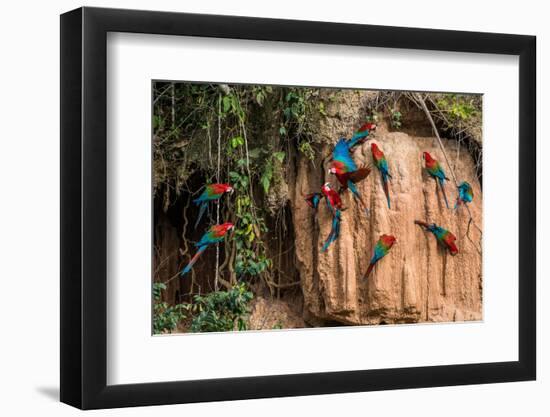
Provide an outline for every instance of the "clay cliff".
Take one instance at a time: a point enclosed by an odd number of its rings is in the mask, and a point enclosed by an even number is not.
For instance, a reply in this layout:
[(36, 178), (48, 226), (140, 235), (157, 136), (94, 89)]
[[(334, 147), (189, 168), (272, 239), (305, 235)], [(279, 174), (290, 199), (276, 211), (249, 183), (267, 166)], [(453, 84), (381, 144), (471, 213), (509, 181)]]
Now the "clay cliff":
[[(325, 159), (323, 166), (315, 166), (304, 158), (298, 158), (295, 181), (290, 188), (290, 198), (295, 234), (295, 251), (304, 299), (304, 319), (313, 323), (318, 319), (350, 324), (378, 324), (478, 320), (482, 320), (482, 268), (480, 231), (473, 225), (482, 226), (482, 192), (472, 157), (462, 149), (460, 153), (455, 140), (443, 140), (445, 148), (459, 181), (466, 180), (472, 185), (475, 199), (469, 206), (474, 223), (470, 223), (470, 214), (462, 207), (455, 211), (447, 209), (439, 189), (423, 168), (422, 151), (428, 151), (442, 163), (450, 176), (436, 138), (415, 136), (402, 132), (390, 132), (383, 123), (373, 140), (385, 153), (393, 179), (390, 186), (391, 209), (388, 209), (381, 183), (379, 172), (374, 168), (370, 176), (357, 185), (371, 213), (367, 217), (348, 191), (342, 197), (347, 210), (342, 215), (341, 237), (323, 254), (320, 249), (331, 228), (331, 215), (325, 205), (321, 204), (317, 213), (303, 203), (303, 195), (317, 189), (326, 180), (336, 185), (336, 180), (328, 173), (329, 159)], [(320, 122), (319, 130), (322, 134), (322, 155), (330, 155), (333, 144), (340, 135), (349, 134), (349, 126), (357, 125), (354, 113), (346, 113), (346, 109), (357, 108), (361, 101), (368, 99), (368, 93), (342, 97), (328, 109), (330, 116)], [(456, 235), (460, 253), (453, 257), (438, 245), (433, 235), (414, 224), (414, 220), (434, 222), (448, 229)], [(385, 233), (395, 235), (399, 241), (378, 265), (368, 279), (364, 279), (374, 246), (380, 235)], [(367, 142), (353, 154), (358, 165), (372, 165), (371, 146)], [(454, 206), (456, 188), (450, 180), (446, 188), (450, 205)]]

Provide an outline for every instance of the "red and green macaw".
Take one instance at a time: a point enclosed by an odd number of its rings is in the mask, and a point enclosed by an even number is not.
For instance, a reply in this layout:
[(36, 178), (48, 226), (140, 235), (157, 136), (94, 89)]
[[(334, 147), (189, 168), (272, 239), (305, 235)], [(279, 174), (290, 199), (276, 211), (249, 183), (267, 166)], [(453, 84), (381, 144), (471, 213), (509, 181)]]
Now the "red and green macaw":
[(348, 189), (352, 192), (354, 198), (360, 202), (365, 210), (368, 210), (355, 184), (368, 176), (371, 170), (367, 167), (358, 168), (351, 156), (348, 146), (345, 139), (341, 138), (337, 143), (333, 151), (333, 159), (328, 173), (335, 175), (341, 185), (341, 191)]
[(391, 208), (390, 201), (388, 181), (388, 178), (392, 178), (389, 172), (389, 168), (388, 163), (384, 154), (380, 148), (378, 147), (376, 143), (372, 143), (371, 148), (373, 159), (376, 167), (377, 167), (381, 174), (382, 183), (384, 191), (388, 204), (388, 208)]
[(304, 198), (307, 204), (312, 208), (317, 209), (320, 201), (322, 197), (323, 197), (321, 193), (315, 192), (305, 195)]
[(348, 148), (353, 153), (357, 146), (362, 144), (367, 141), (370, 133), (376, 131), (376, 124), (372, 123), (365, 123), (356, 131), (350, 139), (346, 141)]
[(198, 198), (192, 201), (198, 206), (200, 206), (199, 213), (198, 217), (195, 224), (195, 229), (200, 221), (204, 213), (208, 206), (208, 202), (219, 200), (223, 194), (233, 192), (233, 188), (230, 184), (220, 183), (216, 183), (212, 184), (206, 185), (204, 191)]
[(415, 224), (417, 224), (423, 227), (428, 231), (432, 232), (439, 243), (449, 251), (452, 256), (456, 255), (459, 251), (457, 246), (455, 242), (457, 237), (449, 231), (439, 226), (434, 223), (430, 224), (422, 221), (415, 220)]
[(180, 275), (183, 276), (189, 272), (200, 256), (210, 245), (218, 243), (223, 241), (226, 233), (234, 228), (233, 222), (228, 222), (218, 225), (213, 225), (202, 237), (200, 241), (194, 245), (199, 249), (185, 268), (181, 271)]
[(457, 209), (459, 205), (463, 203), (464, 204), (472, 202), (473, 198), (473, 190), (471, 186), (468, 182), (464, 181), (458, 186), (458, 194), (454, 209)]
[(374, 252), (364, 278), (366, 279), (370, 274), (376, 263), (385, 256), (387, 255), (390, 249), (394, 244), (398, 240), (393, 236), (384, 234), (380, 236), (380, 237), (374, 248)]
[(334, 213), (336, 209), (341, 211), (345, 210), (340, 195), (336, 191), (332, 189), (331, 185), (327, 181), (321, 188), (322, 193), (325, 197), (329, 210)]
[(323, 246), (320, 252), (325, 252), (332, 243), (339, 237), (340, 229), (341, 215), (341, 211), (344, 209), (342, 203), (340, 196), (336, 191), (331, 188), (330, 183), (326, 182), (321, 188), (321, 190), (326, 199), (327, 205), (329, 209), (333, 215), (333, 219), (330, 233)]
[(442, 191), (443, 196), (445, 201), (446, 207), (449, 208), (447, 197), (445, 191), (444, 184), (445, 180), (450, 180), (446, 176), (444, 171), (439, 162), (435, 159), (427, 152), (423, 152), (423, 157), (425, 161), (425, 167), (430, 176), (434, 178), (439, 185)]

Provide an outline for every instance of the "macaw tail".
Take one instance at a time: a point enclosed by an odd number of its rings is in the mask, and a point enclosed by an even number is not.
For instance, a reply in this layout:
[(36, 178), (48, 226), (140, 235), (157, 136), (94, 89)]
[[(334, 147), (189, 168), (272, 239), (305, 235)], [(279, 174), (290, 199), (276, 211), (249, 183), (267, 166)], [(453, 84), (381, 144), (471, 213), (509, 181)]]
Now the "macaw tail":
[(451, 255), (453, 256), (457, 255), (459, 251), (457, 245), (453, 242), (449, 242), (451, 243), (447, 243), (447, 245)]
[(439, 179), (441, 180), (438, 180), (438, 183), (441, 189), (445, 202), (447, 209), (449, 209), (449, 206), (447, 198), (445, 191), (443, 180)]
[(207, 208), (208, 204), (207, 202), (202, 202), (200, 205), (199, 214), (195, 224), (194, 227), (196, 229), (204, 213)]
[(369, 214), (369, 210), (362, 198), (356, 186), (352, 181), (348, 181), (348, 187), (352, 193), (355, 199), (359, 201), (365, 211), (368, 216)]
[(206, 245), (199, 247), (199, 248), (197, 252), (193, 257), (185, 268), (181, 271), (180, 275), (183, 276), (189, 272), (200, 256), (205, 250), (207, 247), (207, 245)]
[(423, 227), (427, 229), (429, 227), (428, 223), (422, 221), (416, 220), (415, 219), (414, 223)]
[(382, 183), (385, 195), (386, 195), (387, 202), (388, 204), (388, 208), (391, 208), (389, 192), (388, 177), (390, 176), (387, 174), (382, 174)]
[(332, 224), (331, 231), (321, 250), (321, 252), (325, 252), (328, 248), (339, 236), (340, 228), (340, 224), (341, 214), (340, 210), (336, 209), (335, 214), (333, 218)]
[(368, 277), (372, 271), (374, 267), (375, 263), (370, 263), (368, 268), (365, 274), (364, 279), (368, 278)]
[(454, 210), (456, 210), (459, 206), (461, 204), (461, 200), (460, 197), (457, 197), (456, 204), (455, 202)]

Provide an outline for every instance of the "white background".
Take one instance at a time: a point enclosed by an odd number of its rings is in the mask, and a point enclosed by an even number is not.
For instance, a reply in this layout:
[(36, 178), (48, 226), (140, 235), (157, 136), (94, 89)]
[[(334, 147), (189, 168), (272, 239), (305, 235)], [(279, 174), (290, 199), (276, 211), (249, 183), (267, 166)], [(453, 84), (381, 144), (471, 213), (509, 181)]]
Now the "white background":
[[(511, 164), (518, 152), (518, 58), (511, 56), (396, 50), (235, 40), (221, 40), (111, 33), (108, 38), (108, 240), (108, 384), (119, 384), (264, 375), (507, 361), (517, 361), (517, 264), (517, 240), (518, 206), (509, 202), (518, 200), (518, 165)], [(151, 337), (150, 309), (143, 309), (150, 304), (151, 238), (151, 147), (150, 143), (151, 97), (151, 79), (217, 80), (255, 83), (268, 81), (275, 84), (383, 88), (483, 93), (484, 178), (484, 273), (483, 322), (474, 323), (401, 326), (378, 326), (326, 329)], [(204, 363), (218, 356), (220, 346), (226, 346), (233, 352), (245, 352), (246, 361), (219, 361), (216, 366), (205, 367)], [(503, 220), (507, 222), (509, 242), (501, 238)], [(194, 360), (173, 361), (182, 354), (192, 356)], [(218, 62), (233, 62), (221, 69)], [(508, 253), (507, 263), (502, 262), (502, 253)], [(502, 172), (508, 175), (507, 181), (502, 181)]]
[[(2, 300), (0, 307), (3, 335), (0, 347), (0, 411), (6, 415), (73, 415), (78, 411), (57, 403), (59, 331), (58, 319), (59, 227), (59, 138), (59, 37), (58, 14), (82, 4), (72, 1), (58, 1), (55, 5), (36, 1), (4, 4), (0, 18), (2, 56), (0, 113), (2, 145), (0, 164), (2, 203), (0, 210)], [(536, 34), (538, 38), (539, 200), (539, 213), (549, 212), (548, 190), (542, 193), (542, 184), (550, 179), (549, 167), (540, 164), (550, 156), (548, 146), (540, 139), (548, 136), (548, 128), (543, 119), (548, 110), (541, 98), (549, 96), (548, 84), (539, 76), (548, 69), (550, 31), (542, 2), (535, 1), (487, 3), (464, 0), (445, 9), (441, 1), (425, 2), (395, 1), (372, 4), (347, 1), (301, 4), (295, 1), (260, 2), (256, 1), (203, 1), (185, 4), (180, 1), (88, 1), (87, 5), (259, 16), (394, 25)], [(549, 304), (543, 301), (550, 296), (549, 265), (539, 262), (538, 322), (539, 376), (536, 382), (367, 393), (162, 407), (94, 412), (100, 415), (189, 415), (214, 416), (303, 414), (332, 415), (345, 413), (436, 416), (493, 415), (549, 415), (550, 366), (547, 360), (550, 340), (550, 330), (546, 320), (550, 312)], [(550, 224), (547, 216), (539, 216), (539, 236), (548, 235)], [(540, 260), (550, 248), (545, 239), (539, 239), (538, 256)]]

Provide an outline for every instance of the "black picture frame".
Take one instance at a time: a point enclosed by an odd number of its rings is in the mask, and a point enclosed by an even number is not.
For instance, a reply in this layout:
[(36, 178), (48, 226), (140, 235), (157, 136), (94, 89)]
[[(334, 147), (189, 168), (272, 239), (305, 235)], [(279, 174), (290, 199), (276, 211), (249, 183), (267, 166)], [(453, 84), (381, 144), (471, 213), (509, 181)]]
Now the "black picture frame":
[[(532, 380), (536, 378), (536, 130), (536, 38), (532, 36), (439, 30), (225, 16), (94, 8), (84, 7), (61, 15), (61, 371), (61, 401), (79, 408), (87, 409), (291, 396)], [(106, 41), (108, 32), (120, 32), (328, 44), (514, 55), (519, 56), (519, 270), (519, 361), (506, 362), (266, 376), (108, 386), (106, 382), (107, 368), (107, 294), (106, 271), (107, 218), (106, 67)]]

